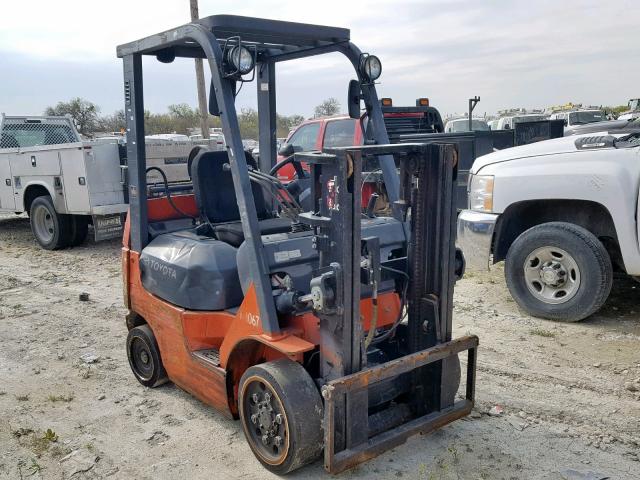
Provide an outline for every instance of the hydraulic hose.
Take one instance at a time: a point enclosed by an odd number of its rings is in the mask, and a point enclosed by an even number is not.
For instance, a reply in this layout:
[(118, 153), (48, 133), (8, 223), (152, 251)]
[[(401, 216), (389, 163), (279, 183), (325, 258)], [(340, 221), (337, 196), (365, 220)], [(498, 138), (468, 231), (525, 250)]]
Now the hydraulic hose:
[(374, 339), (377, 326), (378, 314), (378, 287), (377, 282), (374, 282), (373, 290), (372, 295), (372, 318), (370, 324), (369, 330), (367, 336), (365, 340), (364, 349), (366, 351)]
[(155, 170), (155, 171), (159, 172), (163, 180), (165, 191), (166, 196), (169, 203), (176, 212), (185, 217), (190, 218), (194, 220), (198, 219), (187, 213), (182, 210), (175, 204), (173, 200), (169, 189), (168, 180), (164, 171), (158, 167), (153, 166), (147, 168), (145, 172), (147, 175), (151, 171)]
[(409, 284), (410, 276), (405, 272), (390, 267), (382, 266), (380, 268), (399, 275), (404, 276), (406, 280), (401, 294), (401, 303), (399, 312), (397, 318), (390, 328), (382, 334), (372, 339), (371, 344), (375, 345), (389, 338), (395, 331), (404, 318), (404, 308), (406, 304), (406, 300), (407, 292)]

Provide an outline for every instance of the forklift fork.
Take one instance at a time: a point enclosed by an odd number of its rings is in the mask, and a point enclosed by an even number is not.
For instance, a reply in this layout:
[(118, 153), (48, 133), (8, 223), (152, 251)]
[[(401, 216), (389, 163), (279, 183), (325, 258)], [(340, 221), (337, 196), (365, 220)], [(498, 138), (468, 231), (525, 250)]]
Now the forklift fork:
[[(474, 406), (476, 365), (478, 337), (473, 335), (459, 338), (364, 370), (329, 382), (321, 389), (324, 400), (324, 465), (326, 470), (333, 474), (339, 473), (380, 454), (405, 442), (407, 438), (418, 433), (424, 434), (428, 433), (469, 414)], [(468, 350), (465, 398), (456, 402), (451, 406), (424, 415), (370, 437), (364, 442), (354, 444), (347, 439), (344, 449), (336, 451), (336, 403), (346, 403), (348, 412), (366, 414), (362, 409), (349, 408), (360, 394), (374, 384), (414, 371), (419, 368), (451, 357)], [(405, 420), (406, 414), (399, 409), (396, 414), (388, 413), (390, 417), (387, 424)], [(353, 423), (353, 419), (347, 418), (347, 424)], [(376, 428), (369, 426), (368, 431)]]
[[(453, 288), (456, 278), (455, 218), (456, 214), (454, 195), (457, 178), (457, 152), (454, 145), (447, 144), (398, 144), (337, 148), (318, 153), (296, 154), (298, 159), (311, 165), (314, 211), (301, 214), (299, 220), (315, 229), (315, 247), (319, 252), (319, 269), (312, 283), (312, 296), (320, 301), (313, 307), (320, 321), (320, 378), (324, 403), (324, 467), (331, 473), (339, 473), (402, 443), (411, 435), (430, 432), (470, 413), (473, 407), (478, 339), (475, 335), (451, 340)], [(402, 223), (406, 238), (404, 256), (396, 251), (393, 258), (368, 257), (363, 264), (362, 249), (368, 251), (378, 242), (376, 237), (361, 238), (362, 217), (360, 191), (363, 158), (393, 154), (400, 169), (400, 199), (394, 204), (394, 218)], [(396, 322), (393, 341), (379, 337), (377, 347), (398, 352), (389, 360), (367, 367), (368, 348), (376, 333), (369, 332), (366, 342), (359, 307), (362, 287), (392, 278), (388, 272), (401, 273), (408, 280), (405, 296), (407, 311), (407, 324)], [(465, 397), (455, 400), (460, 378), (458, 354), (468, 350)], [(370, 396), (373, 390), (384, 397), (385, 401), (371, 404)], [(331, 286), (323, 279), (331, 277)]]

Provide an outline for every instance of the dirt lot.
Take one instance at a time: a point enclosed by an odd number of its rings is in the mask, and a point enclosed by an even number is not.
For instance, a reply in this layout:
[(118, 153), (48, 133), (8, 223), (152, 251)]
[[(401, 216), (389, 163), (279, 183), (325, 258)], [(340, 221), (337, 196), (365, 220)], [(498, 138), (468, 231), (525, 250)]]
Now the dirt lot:
[[(140, 386), (130, 373), (124, 349), (126, 333), (121, 296), (119, 242), (89, 243), (77, 249), (49, 253), (35, 246), (25, 217), (2, 217), (0, 225), (0, 478), (121, 478), (126, 479), (197, 478), (271, 478), (252, 457), (238, 423), (226, 419), (170, 384), (151, 391)], [(413, 438), (406, 444), (340, 477), (347, 478), (474, 479), (640, 479), (640, 284), (618, 278), (611, 299), (601, 313), (582, 323), (565, 325), (531, 318), (520, 313), (505, 288), (501, 267), (488, 274), (470, 276), (459, 283), (456, 293), (454, 334), (475, 333), (481, 338), (477, 392), (478, 408), (470, 418), (451, 424), (435, 434)], [(328, 478), (318, 462), (290, 478)], [(79, 302), (78, 293), (89, 292), (90, 302)], [(489, 415), (491, 407), (503, 406), (503, 414)]]

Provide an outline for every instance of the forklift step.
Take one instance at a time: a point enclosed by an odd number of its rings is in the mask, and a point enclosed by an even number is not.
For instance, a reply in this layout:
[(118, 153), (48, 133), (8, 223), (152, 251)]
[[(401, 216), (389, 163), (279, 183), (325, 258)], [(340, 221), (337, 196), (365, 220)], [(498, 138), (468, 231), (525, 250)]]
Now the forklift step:
[(220, 358), (219, 351), (215, 349), (204, 349), (202, 350), (197, 350), (193, 352), (193, 355), (200, 360), (211, 366), (218, 367), (220, 366)]

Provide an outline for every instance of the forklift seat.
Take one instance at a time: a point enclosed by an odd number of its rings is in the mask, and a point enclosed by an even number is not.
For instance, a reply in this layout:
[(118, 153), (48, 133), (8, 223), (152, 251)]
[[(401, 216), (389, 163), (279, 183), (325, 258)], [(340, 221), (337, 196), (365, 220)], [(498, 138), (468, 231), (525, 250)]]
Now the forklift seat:
[[(225, 242), (235, 247), (239, 247), (244, 240), (244, 236), (231, 171), (224, 165), (230, 162), (226, 151), (202, 151), (193, 160), (191, 172), (196, 203), (203, 220), (212, 226), (212, 233), (217, 239)], [(274, 218), (269, 203), (265, 201), (264, 192), (261, 186), (252, 182), (252, 191), (259, 223), (260, 230), (263, 235), (289, 232), (291, 228), (291, 220), (284, 218)], [(256, 161), (245, 151), (246, 164), (253, 168), (257, 168)]]

